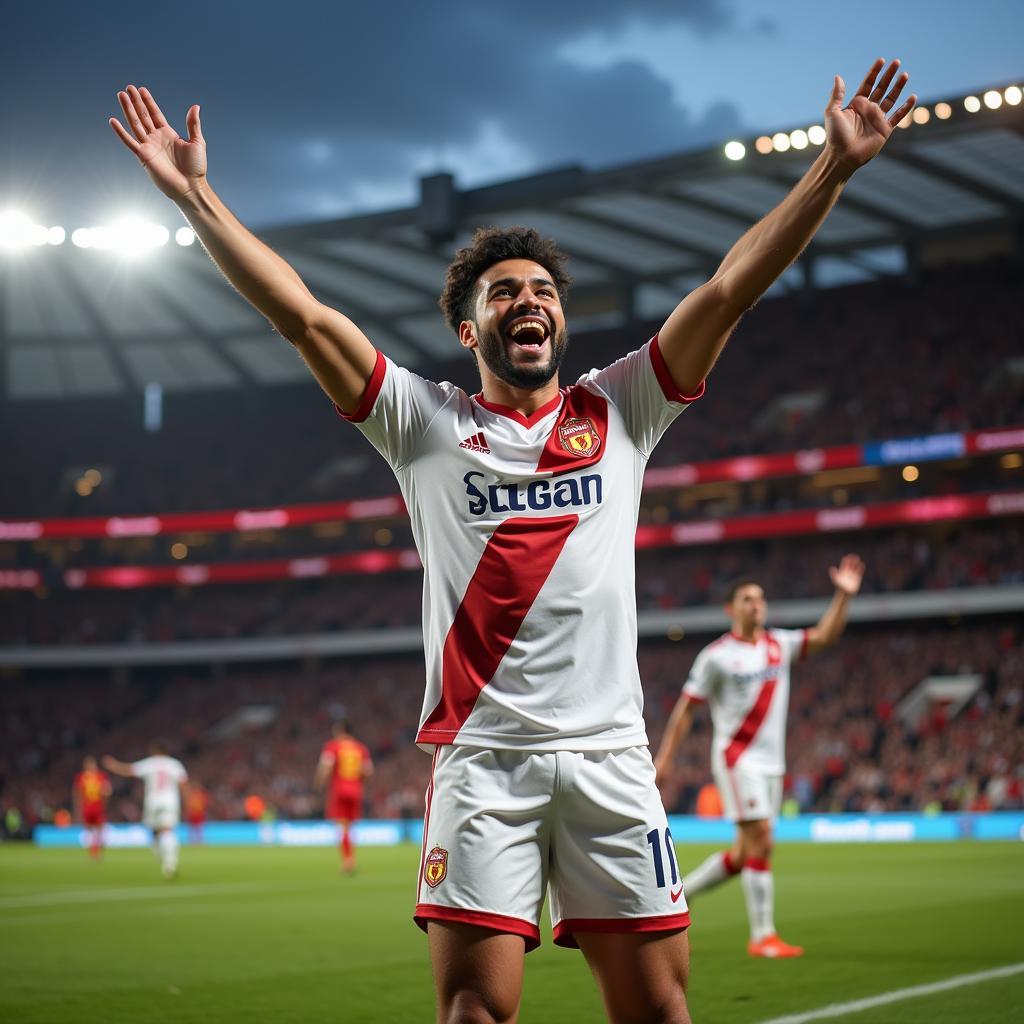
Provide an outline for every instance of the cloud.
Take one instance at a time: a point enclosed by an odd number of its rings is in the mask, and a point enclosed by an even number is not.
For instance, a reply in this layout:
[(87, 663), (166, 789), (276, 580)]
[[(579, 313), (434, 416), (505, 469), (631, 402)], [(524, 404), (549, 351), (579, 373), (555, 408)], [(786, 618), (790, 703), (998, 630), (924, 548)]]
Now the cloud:
[(179, 125), (189, 102), (201, 102), (211, 159), (211, 178), (243, 216), (264, 222), (309, 216), (415, 192), (415, 174), (446, 164), (465, 181), (494, 180), (569, 161), (603, 166), (716, 140), (733, 131), (739, 119), (735, 108), (723, 109), (710, 121), (681, 106), (664, 80), (638, 60), (591, 68), (566, 56), (565, 47), (594, 34), (612, 34), (630, 25), (684, 27), (705, 38), (734, 29), (733, 5), (719, 0), (591, 0), (558, 4), (529, 0), (505, 7), (463, 0), (432, 6), (404, 0), (377, 6), (228, 0), (209, 6), (202, 19), (184, 26), (178, 14), (152, 7), (126, 18), (121, 4), (65, 5), (61, 33), (54, 34), (48, 13), (21, 5), (10, 28), (21, 56), (0, 69), (0, 87), (6, 96), (32, 97), (5, 110), (6, 135), (21, 142), (10, 173), (48, 182), (81, 204), (89, 201), (67, 161), (118, 181), (138, 172), (103, 122), (118, 111), (113, 93), (128, 81), (150, 85), (171, 119)]

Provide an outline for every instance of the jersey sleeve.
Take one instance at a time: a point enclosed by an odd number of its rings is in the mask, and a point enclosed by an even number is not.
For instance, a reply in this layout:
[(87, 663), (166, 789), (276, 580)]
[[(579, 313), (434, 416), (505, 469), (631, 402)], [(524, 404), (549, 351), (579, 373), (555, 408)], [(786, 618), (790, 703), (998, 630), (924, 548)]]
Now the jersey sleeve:
[(346, 413), (336, 406), (339, 416), (356, 425), (394, 470), (400, 469), (415, 458), (421, 440), (434, 417), (453, 395), (456, 390), (453, 385), (431, 382), (396, 364), (379, 351), (376, 365), (358, 407), (351, 413)]
[(153, 758), (145, 758), (141, 760), (130, 764), (131, 771), (135, 777), (144, 778), (152, 771), (153, 765)]
[(696, 701), (707, 702), (713, 694), (718, 678), (717, 666), (710, 650), (704, 649), (699, 654), (695, 660), (687, 680), (682, 689), (682, 694)]
[(680, 393), (673, 382), (658, 345), (657, 335), (650, 342), (602, 370), (593, 370), (579, 382), (595, 386), (602, 391), (622, 416), (631, 439), (641, 454), (647, 457), (676, 417), (692, 402), (700, 398), (704, 391), (703, 381), (694, 395), (686, 396)]
[(175, 761), (175, 770), (176, 780), (179, 785), (188, 782), (188, 774), (183, 764), (179, 761)]
[(793, 663), (806, 657), (808, 632), (806, 629), (772, 629), (771, 633), (776, 639), (784, 653), (787, 663)]
[(331, 741), (327, 741), (321, 751), (320, 758), (320, 763), (326, 766), (333, 765), (336, 756), (334, 747)]

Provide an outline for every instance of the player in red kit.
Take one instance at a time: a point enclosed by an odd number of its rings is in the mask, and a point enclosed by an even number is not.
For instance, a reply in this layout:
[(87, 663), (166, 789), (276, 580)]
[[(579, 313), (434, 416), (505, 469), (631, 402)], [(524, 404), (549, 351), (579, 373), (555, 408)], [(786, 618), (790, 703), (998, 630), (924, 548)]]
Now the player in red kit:
[(333, 738), (324, 745), (314, 779), (314, 786), (321, 790), (329, 779), (325, 816), (341, 825), (340, 847), (343, 871), (350, 873), (355, 870), (355, 856), (351, 833), (351, 824), (361, 816), (364, 782), (373, 773), (373, 765), (368, 748), (352, 735), (348, 721), (340, 721), (333, 726)]
[(190, 788), (188, 796), (185, 803), (186, 817), (189, 827), (190, 842), (197, 845), (203, 843), (203, 827), (206, 821), (209, 804), (209, 796), (205, 790), (194, 783)]
[(83, 769), (75, 776), (73, 784), (73, 805), (76, 819), (81, 821), (86, 830), (90, 855), (94, 858), (98, 858), (102, 855), (103, 841), (103, 827), (106, 821), (106, 804), (111, 792), (111, 784), (108, 775), (99, 769), (95, 756), (86, 756), (83, 761)]

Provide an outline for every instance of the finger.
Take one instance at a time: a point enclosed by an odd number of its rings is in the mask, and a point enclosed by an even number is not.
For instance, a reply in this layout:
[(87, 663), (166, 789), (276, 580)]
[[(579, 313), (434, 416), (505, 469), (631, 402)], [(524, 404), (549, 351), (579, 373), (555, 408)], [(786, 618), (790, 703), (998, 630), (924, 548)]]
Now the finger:
[(826, 109), (836, 106), (842, 106), (842, 102), (845, 94), (845, 83), (842, 77), (838, 74), (834, 76), (833, 89)]
[(138, 116), (127, 92), (122, 91), (118, 93), (118, 98), (128, 126), (140, 142), (145, 142), (147, 135), (146, 130)]
[(872, 65), (869, 71), (862, 82), (855, 95), (859, 95), (868, 96), (870, 92), (875, 79), (885, 64), (885, 58), (878, 58)]
[(196, 104), (189, 108), (186, 118), (186, 124), (190, 142), (197, 142), (205, 144), (201, 129), (200, 114), (200, 106)]
[(880, 106), (884, 112), (888, 112), (895, 104), (899, 96), (909, 79), (909, 75), (904, 72), (898, 78), (886, 97), (881, 101)]
[(142, 98), (155, 126), (158, 128), (168, 126), (168, 123), (159, 106), (148, 89), (142, 86), (139, 91)]
[(111, 117), (108, 122), (122, 142), (137, 156), (141, 146), (126, 130), (118, 119)]
[(869, 98), (873, 102), (878, 102), (885, 93), (898, 69), (900, 62), (894, 59), (879, 79), (874, 88), (871, 92)]
[(890, 125), (895, 128), (910, 112), (916, 104), (917, 98), (916, 94), (911, 94), (908, 98), (888, 119)]
[(149, 133), (156, 130), (149, 112), (137, 88), (130, 84), (127, 88), (128, 94), (134, 108), (140, 120)]

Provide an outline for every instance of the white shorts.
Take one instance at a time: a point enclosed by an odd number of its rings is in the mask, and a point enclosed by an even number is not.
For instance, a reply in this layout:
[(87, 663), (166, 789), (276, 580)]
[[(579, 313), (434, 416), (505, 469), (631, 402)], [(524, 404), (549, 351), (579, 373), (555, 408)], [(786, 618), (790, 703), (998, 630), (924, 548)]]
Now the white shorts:
[(160, 830), (178, 827), (180, 819), (180, 808), (170, 804), (144, 804), (142, 818), (143, 824), (154, 830)]
[(529, 952), (539, 944), (541, 911), (547, 889), (555, 944), (576, 947), (574, 932), (654, 932), (686, 929), (691, 921), (649, 751), (643, 746), (608, 752), (494, 750), (446, 745), (437, 748), (428, 790), (415, 920), (425, 931), (429, 920), (464, 922), (523, 936)]
[(780, 812), (783, 784), (783, 775), (744, 770), (742, 766), (730, 769), (714, 764), (713, 775), (722, 799), (725, 815), (735, 822), (759, 820), (775, 820)]

